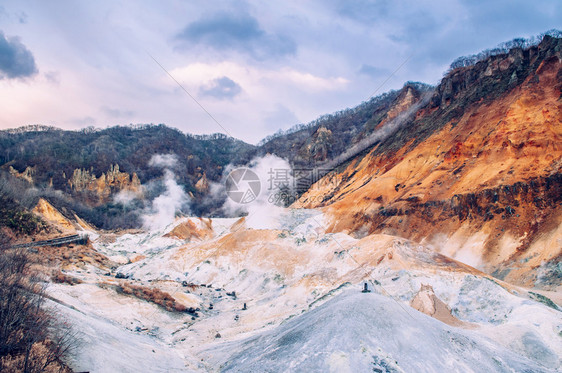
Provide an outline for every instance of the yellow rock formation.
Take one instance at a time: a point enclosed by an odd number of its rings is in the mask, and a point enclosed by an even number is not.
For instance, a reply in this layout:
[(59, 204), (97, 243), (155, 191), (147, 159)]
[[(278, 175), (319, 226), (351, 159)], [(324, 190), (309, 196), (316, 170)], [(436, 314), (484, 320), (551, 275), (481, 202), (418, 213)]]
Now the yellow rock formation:
[(130, 191), (134, 193), (141, 193), (141, 183), (136, 173), (130, 174), (119, 171), (119, 165), (111, 166), (109, 170), (98, 178), (90, 171), (83, 169), (75, 169), (72, 176), (67, 180), (72, 190), (79, 192), (82, 191), (90, 191), (95, 193), (101, 203), (108, 200), (112, 193), (124, 190)]
[(30, 183), (33, 183), (33, 178), (36, 172), (36, 167), (32, 167), (28, 166), (24, 171), (20, 173), (15, 169), (11, 166), (9, 168), (9, 173), (14, 176), (18, 178), (24, 179)]
[(165, 237), (169, 237), (176, 238), (182, 240), (190, 241), (193, 239), (208, 239), (213, 237), (212, 219), (207, 219), (199, 218), (199, 221), (195, 222), (190, 219), (175, 226), (170, 232), (165, 235)]
[(209, 185), (205, 172), (203, 172), (203, 174), (201, 178), (199, 179), (195, 185), (195, 187), (199, 192), (204, 193), (208, 191), (209, 189)]
[(53, 224), (59, 228), (63, 231), (67, 233), (75, 233), (76, 230), (72, 222), (65, 217), (54, 207), (47, 201), (41, 197), (36, 206), (32, 211), (41, 216), (45, 220)]

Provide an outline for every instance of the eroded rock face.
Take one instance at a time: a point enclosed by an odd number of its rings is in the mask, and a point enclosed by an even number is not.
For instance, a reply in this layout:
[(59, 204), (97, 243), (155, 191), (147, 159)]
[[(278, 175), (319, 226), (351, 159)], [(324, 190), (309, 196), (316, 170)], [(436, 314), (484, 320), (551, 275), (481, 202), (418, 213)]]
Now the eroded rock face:
[(118, 164), (111, 166), (109, 170), (98, 178), (90, 171), (83, 169), (75, 169), (72, 176), (68, 179), (68, 183), (71, 189), (76, 192), (81, 192), (85, 191), (92, 192), (97, 198), (99, 203), (106, 202), (113, 193), (126, 190), (135, 193), (141, 193), (141, 183), (135, 172), (131, 175), (125, 172), (120, 172)]
[(411, 301), (410, 306), (415, 309), (430, 316), (447, 324), (454, 326), (462, 326), (464, 323), (452, 315), (450, 308), (441, 300), (435, 295), (433, 287), (429, 285), (422, 284), (420, 289)]
[(176, 226), (169, 232), (164, 236), (186, 241), (188, 242), (194, 239), (198, 240), (211, 238), (214, 234), (212, 226), (212, 220), (210, 219), (199, 218), (198, 220), (189, 220), (182, 222)]
[(415, 113), (415, 118), (389, 138), (375, 145), (368, 154), (361, 155), (328, 176), (331, 182), (320, 181), (301, 197), (294, 207), (321, 207), (332, 216), (330, 231), (335, 232), (348, 231), (360, 235), (378, 233), (392, 234), (427, 243), (449, 256), (470, 259), (468, 263), (508, 281), (529, 285), (542, 281), (543, 266), (558, 260), (562, 254), (560, 245), (562, 214), (560, 207), (562, 184), (562, 39), (545, 38), (540, 45), (526, 50), (515, 49), (506, 54), (495, 56), (471, 66), (455, 69), (444, 78), (430, 102)]
[(196, 190), (201, 193), (207, 193), (209, 190), (209, 183), (205, 172), (203, 172), (203, 174), (200, 179), (199, 179), (195, 185)]
[(562, 174), (558, 173), (550, 176), (534, 178), (526, 182), (520, 182), (510, 185), (502, 185), (495, 188), (485, 189), (474, 193), (458, 194), (447, 200), (421, 202), (417, 196), (397, 200), (394, 207), (384, 207), (369, 217), (370, 222), (382, 224), (388, 218), (397, 216), (404, 217), (416, 215), (430, 219), (448, 219), (455, 218), (461, 223), (467, 221), (480, 224), (497, 219), (508, 221), (515, 221), (524, 226), (524, 230), (528, 232), (532, 229), (532, 220), (526, 216), (529, 211), (539, 210), (543, 213), (556, 210), (562, 200)]
[(23, 179), (29, 182), (29, 183), (33, 183), (34, 181), (33, 177), (35, 176), (36, 171), (36, 167), (32, 167), (28, 166), (23, 172), (19, 172), (11, 166), (9, 168), (9, 173), (13, 176)]
[(332, 131), (323, 126), (315, 132), (313, 136), (310, 140), (306, 147), (307, 155), (310, 159), (317, 161), (325, 161), (327, 158), (333, 142)]
[(60, 230), (65, 233), (75, 233), (76, 231), (74, 224), (49, 203), (49, 202), (42, 198), (40, 198), (36, 206), (32, 211), (47, 221), (55, 226)]

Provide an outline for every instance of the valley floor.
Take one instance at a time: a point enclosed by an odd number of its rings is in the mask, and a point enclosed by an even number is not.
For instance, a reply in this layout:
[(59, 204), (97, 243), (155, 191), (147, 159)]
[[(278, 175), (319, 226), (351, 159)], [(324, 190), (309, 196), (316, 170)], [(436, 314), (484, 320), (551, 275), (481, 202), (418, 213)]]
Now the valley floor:
[(108, 258), (111, 265), (89, 263), (65, 265), (62, 269), (65, 275), (79, 279), (79, 284), (51, 284), (48, 290), (61, 317), (69, 321), (80, 335), (81, 345), (70, 364), (75, 371), (102, 372), (389, 372), (556, 372), (562, 368), (562, 311), (549, 297), (499, 281), (473, 268), (405, 239), (383, 235), (373, 235), (357, 239), (344, 233), (326, 234), (323, 214), (314, 210), (284, 210), (277, 221), (266, 226), (255, 218), (202, 220), (195, 218), (183, 218), (160, 230), (117, 234), (90, 232), (94, 249)]

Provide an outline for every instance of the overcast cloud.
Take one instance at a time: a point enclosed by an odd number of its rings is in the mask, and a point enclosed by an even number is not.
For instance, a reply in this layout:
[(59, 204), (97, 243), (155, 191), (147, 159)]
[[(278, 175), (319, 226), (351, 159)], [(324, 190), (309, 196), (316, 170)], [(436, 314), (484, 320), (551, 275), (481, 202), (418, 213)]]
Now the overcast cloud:
[(235, 51), (247, 54), (257, 59), (271, 59), (290, 54), (295, 54), (296, 46), (293, 40), (283, 35), (269, 34), (264, 31), (256, 18), (246, 13), (233, 14), (225, 12), (219, 12), (203, 16), (199, 19), (189, 23), (176, 37), (187, 51), (194, 45), (201, 45), (222, 52)]
[(279, 129), (286, 129), (300, 122), (305, 123), (321, 115), (356, 105), (365, 100), (403, 63), (407, 61), (388, 81), (378, 93), (401, 87), (408, 80), (436, 84), (453, 60), (459, 56), (475, 53), (516, 37), (529, 37), (553, 28), (562, 29), (562, 5), (561, 1), (463, 1), (459, 0), (411, 1), (330, 0), (273, 2), (247, 1), (150, 1), (46, 2), (5, 0), (0, 8), (0, 128), (6, 128), (38, 123), (66, 128), (78, 128), (91, 125), (99, 127), (133, 123), (164, 123), (190, 133), (225, 132), (174, 82), (150, 56), (154, 57), (231, 135), (253, 143)]
[(33, 55), (20, 41), (18, 37), (14, 37), (6, 38), (4, 34), (0, 30), (0, 78), (12, 79), (29, 77), (33, 75), (37, 72), (37, 69)]

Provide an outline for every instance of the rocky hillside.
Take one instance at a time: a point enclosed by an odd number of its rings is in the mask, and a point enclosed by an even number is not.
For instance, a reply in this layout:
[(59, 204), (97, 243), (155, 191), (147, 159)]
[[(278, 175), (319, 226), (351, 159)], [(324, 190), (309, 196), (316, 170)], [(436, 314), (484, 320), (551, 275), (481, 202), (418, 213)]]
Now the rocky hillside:
[(372, 98), (356, 107), (338, 112), (333, 114), (325, 115), (306, 125), (298, 125), (287, 131), (276, 134), (264, 139), (259, 147), (255, 150), (255, 154), (260, 155), (270, 153), (286, 159), (298, 166), (316, 166), (334, 159), (346, 152), (349, 147), (354, 145), (369, 137), (375, 130), (385, 123), (393, 119), (400, 113), (406, 110), (419, 101), (424, 93), (430, 91), (433, 87), (422, 83), (408, 82), (399, 90), (395, 90)]
[(560, 206), (562, 199), (562, 39), (545, 36), (540, 44), (526, 49), (514, 48), (505, 53), (491, 56), (474, 64), (453, 69), (444, 77), (427, 104), (415, 112), (410, 119), (391, 136), (379, 142), (365, 154), (361, 154), (329, 175), (331, 182), (320, 182), (309, 190), (295, 206), (304, 207), (321, 207), (332, 216), (331, 231), (351, 231), (358, 235), (385, 233), (402, 236), (434, 246), (437, 250), (494, 274), (500, 278), (529, 285), (550, 285), (552, 281), (559, 283), (560, 273), (559, 263), (562, 251), (560, 243), (562, 214)]

